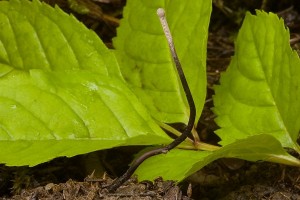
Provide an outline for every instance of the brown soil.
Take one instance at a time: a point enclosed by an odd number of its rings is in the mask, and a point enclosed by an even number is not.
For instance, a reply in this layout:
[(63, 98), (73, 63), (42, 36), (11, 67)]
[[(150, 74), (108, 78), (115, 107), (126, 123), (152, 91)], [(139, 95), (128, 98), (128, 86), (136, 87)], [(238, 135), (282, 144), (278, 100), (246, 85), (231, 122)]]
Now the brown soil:
[[(90, 200), (95, 199), (199, 199), (203, 200), (214, 199), (231, 199), (248, 200), (252, 199), (289, 200), (300, 200), (300, 169), (271, 163), (253, 163), (232, 159), (221, 159), (212, 163), (193, 175), (177, 186), (171, 181), (163, 181), (159, 178), (153, 183), (147, 181), (139, 183), (133, 178), (114, 193), (109, 193), (106, 188), (112, 180), (102, 173), (106, 172), (113, 177), (120, 176), (127, 168), (135, 153), (139, 151), (142, 147), (122, 147), (109, 150), (101, 151), (71, 158), (59, 158), (32, 168), (24, 167), (10, 167), (0, 166), (0, 199), (12, 199), (16, 200), (23, 199), (34, 200), (45, 199), (85, 199)], [(262, 7), (266, 10), (276, 12), (283, 17), (291, 33), (291, 46), (299, 52), (300, 39), (299, 18), (299, 6), (296, 1), (283, 1), (279, 4), (275, 1), (268, 0), (263, 6), (260, 1), (230, 1), (214, 1), (214, 6), (208, 44), (207, 72), (208, 77), (207, 101), (200, 121), (197, 128), (202, 140), (216, 145), (219, 139), (213, 132), (219, 127), (213, 122), (214, 114), (210, 111), (213, 106), (212, 97), (214, 93), (213, 85), (218, 84), (220, 73), (226, 69), (234, 52), (233, 42), (246, 9), (252, 11)], [(74, 14), (90, 28), (94, 29), (109, 47), (111, 47), (111, 39), (115, 34), (115, 29), (121, 16), (125, 2), (120, 0), (110, 0), (108, 4), (94, 2), (87, 0), (81, 0), (93, 8), (92, 12), (86, 15)], [(65, 0), (44, 0), (51, 5), (56, 3), (67, 12), (72, 12)], [(110, 17), (104, 17), (98, 14), (101, 10)], [(228, 13), (228, 8), (236, 12)], [(94, 176), (88, 176), (91, 172)]]
[(136, 179), (131, 179), (128, 181), (114, 192), (113, 193), (109, 193), (106, 188), (108, 186), (112, 183), (112, 180), (108, 178), (97, 178), (89, 177), (84, 180), (84, 182), (80, 182), (69, 180), (65, 183), (61, 183), (57, 184), (52, 183), (32, 189), (23, 190), (20, 195), (16, 195), (11, 198), (2, 198), (5, 199), (19, 200), (28, 199), (33, 200), (37, 199), (44, 200), (65, 200), (63, 199), (71, 200), (75, 199), (88, 200), (104, 199), (111, 200), (115, 200), (119, 199), (126, 200), (142, 200), (161, 199), (167, 200), (180, 199), (184, 199), (188, 200), (190, 198), (183, 195), (178, 186), (177, 186), (171, 181), (162, 181), (162, 179), (157, 179), (152, 183), (147, 181), (138, 183)]

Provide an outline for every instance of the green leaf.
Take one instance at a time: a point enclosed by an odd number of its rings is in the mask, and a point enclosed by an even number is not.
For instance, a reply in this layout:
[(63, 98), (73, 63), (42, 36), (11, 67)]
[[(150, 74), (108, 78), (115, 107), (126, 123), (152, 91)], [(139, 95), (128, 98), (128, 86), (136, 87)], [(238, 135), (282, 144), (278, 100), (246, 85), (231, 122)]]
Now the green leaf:
[(93, 71), (105, 75), (115, 76), (121, 78), (120, 70), (115, 57), (105, 46), (96, 34), (87, 28), (73, 17), (68, 15), (58, 8), (54, 9), (47, 5), (38, 1), (10, 0), (9, 2), (5, 1), (0, 1), (0, 22), (1, 26), (0, 37), (0, 61), (1, 67), (0, 74), (4, 74), (13, 69), (25, 70), (34, 69), (42, 69), (48, 71), (57, 71), (74, 69), (75, 70), (83, 69)]
[(127, 86), (119, 71), (118, 65), (114, 56), (94, 33), (88, 30), (71, 16), (65, 15), (59, 8), (54, 9), (37, 1), (18, 0), (0, 1), (0, 22), (1, 26), (0, 37), (0, 142), (1, 149), (0, 156), (0, 162), (9, 165), (35, 165), (59, 156), (72, 156), (97, 150), (123, 145), (143, 145), (169, 143), (171, 140), (152, 119), (145, 108)]
[(178, 55), (194, 98), (197, 110), (197, 119), (199, 118), (203, 107), (206, 91), (206, 71), (205, 67), (206, 59), (206, 45), (208, 33), (208, 26), (211, 9), (211, 1), (184, 1), (176, 0), (170, 1), (133, 0), (128, 1), (123, 13), (124, 17), (117, 32), (117, 36), (113, 41), (120, 64), (122, 73), (126, 81), (148, 109), (156, 120), (167, 123), (178, 122), (187, 122), (189, 117), (189, 108), (173, 63), (169, 50), (168, 45), (158, 18), (155, 11), (160, 7), (166, 10), (167, 19), (173, 36)]
[[(11, 165), (35, 165), (55, 157), (62, 156), (72, 156), (96, 150), (110, 148), (121, 145), (158, 144), (171, 142), (170, 140), (155, 123), (144, 108), (137, 99), (122, 81), (87, 71), (51, 72), (47, 72), (37, 70), (31, 70), (27, 73), (15, 71), (1, 78), (0, 83), (0, 115), (1, 127), (0, 131), (1, 145), (3, 149), (0, 154), (0, 161)], [(39, 155), (35, 155), (37, 151)]]
[(229, 67), (226, 72), (222, 74), (219, 86), (215, 87), (214, 105), (217, 116), (216, 122), (222, 128), (216, 132), (222, 138), (221, 145), (229, 144), (239, 139), (246, 138), (253, 135), (264, 134), (270, 134), (280, 141), (283, 146), (293, 148), (300, 152), (297, 140), (300, 128), (300, 62), (297, 53), (291, 50), (289, 43), (289, 33), (284, 26), (283, 20), (278, 18), (275, 14), (269, 14), (258, 11), (256, 17), (248, 13), (238, 36), (236, 44), (236, 52)]
[(136, 173), (138, 176), (139, 180), (153, 180), (159, 176), (161, 176), (166, 180), (175, 180), (180, 181), (199, 170), (206, 165), (219, 158), (239, 158), (251, 161), (261, 160), (282, 163), (300, 167), (300, 161), (287, 153), (282, 147), (280, 143), (272, 136), (264, 134), (260, 135), (252, 136), (246, 139), (239, 140), (220, 149), (214, 152), (202, 151), (196, 151), (177, 149), (172, 150), (166, 154), (149, 158), (137, 169)]

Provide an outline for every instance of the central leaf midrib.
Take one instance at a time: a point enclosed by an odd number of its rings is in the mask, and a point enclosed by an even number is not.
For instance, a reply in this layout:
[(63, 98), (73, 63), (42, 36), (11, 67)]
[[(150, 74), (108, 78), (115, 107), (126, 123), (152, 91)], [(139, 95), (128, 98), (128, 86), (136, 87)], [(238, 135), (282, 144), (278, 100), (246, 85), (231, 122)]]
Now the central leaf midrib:
[[(263, 65), (264, 67), (262, 60), (263, 60), (260, 54), (259, 55), (258, 46), (260, 45), (256, 44), (259, 42), (256, 40), (253, 28), (250, 28), (251, 32), (251, 35), (255, 51), (256, 54), (259, 59), (262, 72), (263, 72), (264, 80), (266, 83), (269, 89), (274, 105), (273, 108), (274, 106), (276, 110), (279, 114), (279, 116), (284, 127), (283, 131), (289, 135), (290, 137), (290, 135), (287, 128), (282, 116), (282, 114), (277, 105), (277, 103), (273, 94), (273, 89), (272, 91), (271, 85), (268, 80), (266, 76), (266, 75)], [(274, 61), (272, 61), (272, 66), (274, 66)], [(288, 138), (291, 140), (291, 137)], [(273, 74), (273, 70), (272, 68), (272, 72)], [(260, 40), (263, 41), (265, 40)], [(264, 46), (265, 48), (265, 43)], [(274, 59), (274, 56), (273, 57)]]

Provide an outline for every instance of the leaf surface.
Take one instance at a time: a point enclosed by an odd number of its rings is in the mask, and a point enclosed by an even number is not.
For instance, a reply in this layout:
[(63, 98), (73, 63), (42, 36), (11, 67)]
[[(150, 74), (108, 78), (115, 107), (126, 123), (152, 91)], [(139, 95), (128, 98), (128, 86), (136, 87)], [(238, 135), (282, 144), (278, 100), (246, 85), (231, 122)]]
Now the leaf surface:
[(1, 74), (8, 72), (13, 69), (25, 70), (34, 69), (42, 69), (48, 71), (75, 70), (83, 69), (93, 71), (105, 75), (116, 76), (121, 78), (120, 70), (114, 55), (108, 50), (96, 34), (87, 28), (73, 17), (68, 15), (57, 7), (54, 9), (47, 5), (38, 1), (24, 1), (12, 0), (8, 2), (4, 1), (0, 1), (0, 21), (1, 25), (0, 38), (0, 48)]
[(289, 33), (284, 26), (283, 20), (278, 18), (275, 14), (269, 14), (257, 11), (257, 17), (248, 13), (238, 36), (236, 44), (236, 52), (226, 72), (222, 74), (219, 86), (215, 86), (215, 91), (214, 102), (215, 106), (214, 110), (217, 115), (216, 123), (222, 128), (216, 132), (222, 139), (221, 144), (226, 145), (231, 143), (238, 139), (246, 138), (253, 135), (264, 134), (270, 134), (280, 141), (283, 146), (293, 148), (299, 151), (299, 147), (296, 141), (298, 137), (300, 126), (300, 61), (296, 52), (292, 50), (289, 44)]
[(136, 173), (138, 176), (139, 180), (153, 180), (161, 175), (166, 180), (175, 180), (180, 181), (199, 170), (206, 165), (219, 158), (239, 158), (251, 161), (261, 160), (282, 163), (295, 166), (300, 166), (300, 161), (287, 153), (282, 147), (280, 143), (272, 136), (264, 134), (260, 135), (250, 136), (249, 138), (237, 141), (231, 144), (225, 146), (218, 150), (213, 152), (205, 151), (195, 151), (178, 149), (174, 149), (167, 153), (167, 154), (155, 156), (148, 159), (137, 169)]
[(160, 7), (166, 9), (166, 15), (174, 40), (178, 55), (194, 98), (197, 110), (197, 120), (200, 116), (204, 103), (206, 92), (206, 47), (208, 26), (211, 9), (211, 1), (182, 1), (178, 0), (168, 1), (148, 1), (133, 0), (128, 2), (123, 14), (125, 18), (121, 20), (121, 24), (117, 31), (117, 36), (113, 41), (118, 59), (121, 64), (121, 71), (127, 82), (132, 88), (134, 92), (141, 100), (144, 104), (150, 110), (151, 114), (156, 120), (167, 123), (180, 122), (187, 122), (189, 117), (189, 108), (184, 94), (175, 68), (174, 68), (168, 45), (158, 18), (155, 11)]
[(57, 8), (54, 9), (37, 1), (0, 1), (0, 22), (1, 26), (0, 37), (0, 142), (1, 149), (0, 156), (0, 162), (9, 165), (35, 165), (59, 156), (71, 156), (122, 145), (144, 145), (169, 143), (170, 139), (152, 119), (145, 108), (127, 86), (122, 77), (117, 63), (113, 53), (109, 51), (95, 34), (76, 21), (74, 17), (65, 14)]

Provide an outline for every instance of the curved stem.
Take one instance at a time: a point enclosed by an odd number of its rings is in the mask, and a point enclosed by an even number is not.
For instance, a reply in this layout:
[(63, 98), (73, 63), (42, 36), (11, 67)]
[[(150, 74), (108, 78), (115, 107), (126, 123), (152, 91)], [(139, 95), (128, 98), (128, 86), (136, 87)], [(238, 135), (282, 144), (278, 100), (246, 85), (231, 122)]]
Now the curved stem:
[(165, 16), (165, 11), (160, 7), (157, 11), (157, 15), (158, 15), (166, 37), (168, 42), (171, 53), (183, 88), (189, 105), (190, 110), (190, 114), (188, 124), (181, 135), (178, 137), (171, 143), (167, 146), (152, 150), (144, 154), (134, 161), (130, 167), (122, 176), (117, 179), (107, 188), (110, 192), (114, 191), (130, 178), (134, 172), (143, 161), (152, 156), (160, 154), (166, 153), (178, 145), (186, 139), (191, 132), (193, 128), (195, 120), (196, 114), (196, 110), (193, 98), (183, 71), (179, 60), (176, 52), (172, 37)]

